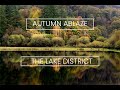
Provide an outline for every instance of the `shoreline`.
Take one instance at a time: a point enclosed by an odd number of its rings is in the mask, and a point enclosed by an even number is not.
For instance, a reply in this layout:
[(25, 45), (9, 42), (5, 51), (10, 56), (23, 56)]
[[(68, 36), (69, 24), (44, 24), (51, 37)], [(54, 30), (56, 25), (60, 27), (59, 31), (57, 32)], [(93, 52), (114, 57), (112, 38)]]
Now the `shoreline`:
[(114, 49), (100, 48), (85, 48), (71, 47), (0, 47), (0, 51), (92, 51), (103, 52), (101, 51), (108, 52), (119, 52), (120, 54), (120, 50)]

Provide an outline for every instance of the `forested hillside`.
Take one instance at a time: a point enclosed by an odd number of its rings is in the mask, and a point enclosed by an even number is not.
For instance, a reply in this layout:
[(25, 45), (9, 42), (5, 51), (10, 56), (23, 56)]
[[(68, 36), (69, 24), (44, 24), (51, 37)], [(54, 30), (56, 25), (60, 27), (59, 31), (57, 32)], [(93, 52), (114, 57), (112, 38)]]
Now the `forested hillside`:
[[(111, 5), (63, 5), (0, 5), (0, 45), (3, 46), (33, 46), (44, 47), (49, 46), (47, 47), (56, 46), (67, 46), (86, 47), (95, 47), (114, 48), (120, 48), (120, 10), (119, 6)], [(65, 31), (60, 27), (53, 27), (54, 29), (58, 29), (60, 30), (55, 30), (47, 31), (49, 30), (43, 31), (31, 30), (27, 31), (26, 29), (25, 22), (26, 18), (78, 18), (76, 17), (89, 18), (94, 18), (95, 20), (95, 30), (93, 31), (77, 30), (78, 29), (75, 27), (71, 27), (76, 29), (76, 30), (65, 30)]]

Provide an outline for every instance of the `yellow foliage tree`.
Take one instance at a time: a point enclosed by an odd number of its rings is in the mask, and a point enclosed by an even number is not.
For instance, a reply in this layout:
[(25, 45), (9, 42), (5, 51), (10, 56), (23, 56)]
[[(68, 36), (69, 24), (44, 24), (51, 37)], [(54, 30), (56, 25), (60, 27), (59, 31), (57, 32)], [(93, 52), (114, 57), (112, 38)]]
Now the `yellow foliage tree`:
[(35, 6), (34, 6), (30, 9), (30, 13), (29, 17), (32, 18), (39, 18), (41, 15), (41, 9)]
[(60, 27), (61, 26), (53, 26), (52, 34), (57, 37), (61, 37), (61, 31), (62, 31)]
[(37, 30), (33, 30), (35, 29), (31, 30), (26, 31), (29, 32), (31, 35), (36, 34), (42, 34)]
[[(35, 6), (34, 6), (30, 9), (29, 13), (30, 11), (29, 18), (39, 18), (41, 15), (41, 11), (42, 13), (41, 9)], [(37, 30), (31, 30), (32, 34), (39, 34), (39, 31)], [(39, 26), (39, 28), (40, 28), (40, 27)]]

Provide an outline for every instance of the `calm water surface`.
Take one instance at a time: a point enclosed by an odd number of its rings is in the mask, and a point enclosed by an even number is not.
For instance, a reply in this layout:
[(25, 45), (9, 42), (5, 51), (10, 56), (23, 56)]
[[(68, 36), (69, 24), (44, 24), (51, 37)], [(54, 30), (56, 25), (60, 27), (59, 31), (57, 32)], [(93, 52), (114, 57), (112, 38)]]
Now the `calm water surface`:
[[(105, 84), (111, 85), (115, 84), (119, 85), (120, 83), (120, 53), (116, 53), (100, 52), (45, 52), (41, 51), (43, 52), (0, 52), (0, 85), (4, 85), (8, 84), (11, 85), (71, 85), (96, 84)], [(21, 56), (84, 56), (82, 55), (87, 56), (91, 56), (89, 55), (96, 56), (100, 56), (100, 62), (101, 62), (100, 66), (96, 67), (81, 66), (75, 67), (21, 67), (20, 64)]]

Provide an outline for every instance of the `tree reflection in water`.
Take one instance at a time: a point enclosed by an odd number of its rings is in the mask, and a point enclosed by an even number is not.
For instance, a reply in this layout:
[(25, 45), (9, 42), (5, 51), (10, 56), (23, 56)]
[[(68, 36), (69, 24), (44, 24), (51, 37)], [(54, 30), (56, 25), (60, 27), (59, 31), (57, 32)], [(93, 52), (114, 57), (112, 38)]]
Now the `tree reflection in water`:
[[(7, 84), (14, 85), (12, 84), (23, 85), (71, 85), (75, 84), (79, 85), (84, 84), (119, 84), (120, 82), (120, 53), (116, 53), (98, 52), (0, 52), (0, 84), (5, 85), (3, 84)], [(98, 67), (87, 67), (83, 66), (79, 67), (41, 67), (21, 67), (20, 64), (20, 56), (24, 56), (22, 55), (27, 56), (79, 56), (84, 55), (89, 56), (91, 55), (96, 56), (100, 56), (101, 62), (100, 66)]]

